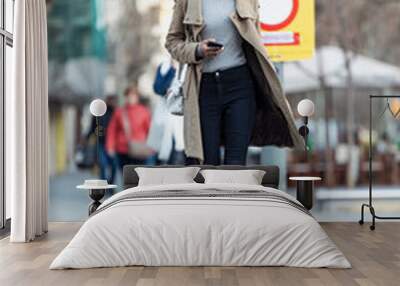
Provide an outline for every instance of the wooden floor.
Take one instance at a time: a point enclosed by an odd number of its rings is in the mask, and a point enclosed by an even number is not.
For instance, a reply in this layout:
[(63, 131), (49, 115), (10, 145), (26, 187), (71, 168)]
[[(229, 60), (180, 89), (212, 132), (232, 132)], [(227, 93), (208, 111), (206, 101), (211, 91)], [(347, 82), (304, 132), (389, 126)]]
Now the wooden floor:
[(283, 285), (295, 286), (306, 285), (380, 285), (385, 286), (400, 285), (400, 223), (378, 223), (376, 232), (371, 232), (367, 225), (361, 226), (354, 223), (333, 223), (321, 224), (354, 266), (351, 270), (302, 269), (278, 267), (262, 268), (247, 267), (237, 268), (230, 267), (218, 268), (214, 267), (160, 268), (152, 267), (148, 268), (140, 267), (82, 270), (54, 271), (48, 270), (49, 264), (79, 229), (80, 224), (68, 223), (52, 223), (50, 227), (50, 231), (48, 235), (37, 241), (30, 244), (9, 244), (8, 239), (0, 240), (0, 286), (7, 286), (27, 285), (31, 286), (40, 285), (66, 285), (70, 286), (81, 285), (125, 285), (150, 286), (157, 285), (176, 286), (185, 285), (202, 286), (211, 285), (242, 286)]

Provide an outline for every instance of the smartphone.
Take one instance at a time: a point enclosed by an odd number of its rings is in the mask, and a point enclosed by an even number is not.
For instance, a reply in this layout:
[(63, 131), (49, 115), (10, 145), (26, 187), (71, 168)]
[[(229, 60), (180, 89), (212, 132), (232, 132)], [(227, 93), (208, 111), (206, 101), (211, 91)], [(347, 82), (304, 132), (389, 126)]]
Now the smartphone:
[(216, 48), (221, 49), (225, 46), (223, 44), (216, 42), (209, 42), (208, 41), (207, 46), (211, 48)]

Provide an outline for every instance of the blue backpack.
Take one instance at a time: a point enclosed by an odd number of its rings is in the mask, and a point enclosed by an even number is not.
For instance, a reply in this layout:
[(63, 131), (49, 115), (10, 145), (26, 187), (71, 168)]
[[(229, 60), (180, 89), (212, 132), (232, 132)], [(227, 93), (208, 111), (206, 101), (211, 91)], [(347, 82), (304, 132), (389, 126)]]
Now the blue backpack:
[(155, 93), (161, 96), (165, 96), (168, 90), (171, 85), (176, 73), (176, 69), (175, 68), (171, 66), (167, 73), (163, 75), (161, 72), (161, 64), (157, 69), (156, 77), (153, 85), (153, 89)]

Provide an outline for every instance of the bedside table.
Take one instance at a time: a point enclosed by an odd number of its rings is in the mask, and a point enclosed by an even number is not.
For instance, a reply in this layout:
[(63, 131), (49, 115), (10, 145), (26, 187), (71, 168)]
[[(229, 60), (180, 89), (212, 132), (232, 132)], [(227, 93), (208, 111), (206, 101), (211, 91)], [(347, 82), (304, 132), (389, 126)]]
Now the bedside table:
[(314, 199), (314, 184), (316, 181), (320, 181), (323, 179), (319, 177), (290, 177), (289, 180), (297, 182), (297, 186), (296, 195), (298, 201), (303, 204), (303, 206), (309, 210), (313, 209)]
[(88, 190), (89, 192), (89, 196), (93, 201), (89, 206), (88, 208), (88, 212), (89, 216), (96, 211), (101, 204), (100, 200), (101, 201), (104, 197), (107, 190), (115, 189), (119, 186), (115, 185), (108, 185), (107, 181), (97, 180), (86, 180), (84, 184), (82, 185), (77, 186), (77, 189), (82, 190)]

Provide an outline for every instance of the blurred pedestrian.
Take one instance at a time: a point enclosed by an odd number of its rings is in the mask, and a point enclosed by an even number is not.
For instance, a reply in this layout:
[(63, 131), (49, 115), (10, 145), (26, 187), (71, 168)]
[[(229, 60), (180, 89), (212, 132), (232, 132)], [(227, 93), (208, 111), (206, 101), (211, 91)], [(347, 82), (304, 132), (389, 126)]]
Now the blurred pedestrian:
[(182, 165), (185, 163), (183, 129), (183, 118), (179, 116), (175, 116), (169, 113), (166, 107), (166, 101), (165, 96), (175, 76), (176, 70), (173, 61), (171, 60), (163, 63), (158, 67), (153, 87), (155, 93), (161, 96), (153, 113), (151, 126), (148, 141), (148, 145), (157, 151), (157, 164)]
[[(146, 142), (148, 135), (151, 122), (151, 115), (149, 110), (147, 107), (140, 103), (140, 97), (136, 86), (131, 86), (126, 89), (124, 93), (124, 98), (125, 102), (123, 106), (117, 109), (114, 113), (108, 129), (106, 141), (106, 146), (108, 153), (116, 158), (120, 169), (122, 170), (125, 165), (142, 165), (146, 164), (147, 157), (150, 157), (150, 148), (146, 148)], [(136, 151), (134, 156), (132, 151)], [(135, 148), (138, 150), (131, 150)]]
[[(98, 118), (101, 129), (101, 133), (99, 137), (99, 158), (100, 178), (103, 180), (107, 180), (109, 184), (113, 184), (115, 180), (116, 170), (116, 162), (113, 157), (108, 154), (106, 150), (106, 138), (108, 130), (111, 120), (113, 114), (117, 106), (117, 95), (110, 95), (106, 97), (105, 101), (107, 105), (107, 110), (104, 116)], [(97, 126), (95, 117), (93, 117), (91, 123), (90, 128), (87, 133), (85, 137), (87, 143), (92, 135), (96, 136), (96, 130)]]
[[(206, 164), (220, 165), (220, 145), (225, 142), (225, 164), (245, 165), (249, 143), (257, 146), (273, 145), (304, 148), (304, 141), (299, 134), (290, 108), (273, 65), (269, 59), (259, 31), (258, 1), (238, 0), (217, 1), (213, 0), (176, 0), (171, 25), (166, 40), (166, 46), (172, 57), (181, 63), (189, 64), (185, 81), (183, 85), (185, 122), (185, 151), (191, 162), (200, 161)], [(189, 5), (193, 2), (201, 4)]]

